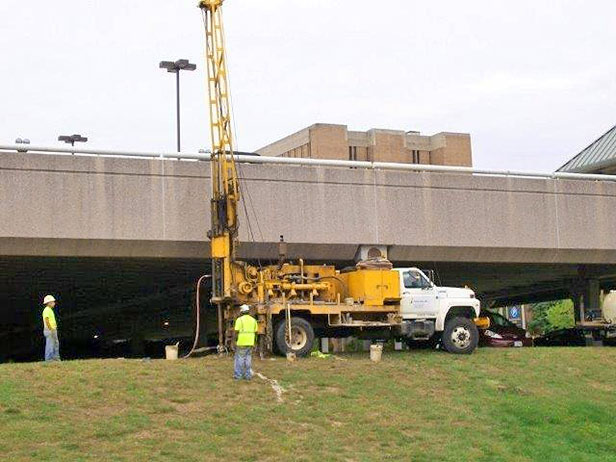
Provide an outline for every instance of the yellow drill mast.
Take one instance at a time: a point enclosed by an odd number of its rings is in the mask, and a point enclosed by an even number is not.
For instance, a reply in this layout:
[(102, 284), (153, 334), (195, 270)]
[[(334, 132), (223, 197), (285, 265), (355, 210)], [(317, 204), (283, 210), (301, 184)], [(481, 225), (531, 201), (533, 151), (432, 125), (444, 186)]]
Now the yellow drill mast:
[[(307, 265), (300, 259), (299, 264), (286, 263), (283, 256), (278, 265), (257, 267), (235, 259), (238, 243), (238, 219), (239, 185), (233, 148), (231, 113), (222, 12), (223, 0), (201, 0), (198, 5), (202, 10), (205, 24), (207, 80), (212, 144), (211, 165), (212, 175), (211, 226), (210, 232), (213, 282), (212, 301), (218, 308), (219, 351), (229, 346), (238, 304), (247, 303), (254, 307), (253, 314), (257, 317), (259, 328), (259, 347), (262, 353), (271, 351), (275, 343), (279, 352), (292, 351), (304, 356), (310, 352), (315, 334), (314, 329), (327, 330), (376, 327), (391, 328), (400, 324), (399, 306), (395, 304), (399, 299), (398, 273), (375, 270), (342, 275), (331, 265)], [(360, 303), (360, 297), (369, 301)]]
[[(311, 316), (323, 327), (331, 325), (342, 326), (345, 319), (349, 323), (348, 312), (358, 308), (365, 311), (361, 306), (351, 307), (340, 302), (344, 292), (339, 284), (348, 285), (344, 276), (337, 276), (335, 266), (305, 265), (301, 259), (299, 265), (285, 263), (283, 257), (278, 265), (256, 267), (236, 259), (236, 251), (238, 244), (238, 220), (239, 184), (233, 151), (233, 146), (230, 99), (222, 16), (222, 5), (225, 0), (201, 0), (198, 5), (202, 10), (205, 24), (207, 80), (212, 144), (211, 166), (212, 172), (211, 227), (209, 234), (211, 242), (213, 287), (211, 300), (218, 308), (219, 349), (229, 348), (234, 319), (237, 315), (236, 306), (241, 303), (252, 304), (259, 324), (260, 344), (261, 351), (271, 351), (275, 338), (275, 326), (278, 333), (277, 343), (279, 351), (290, 348), (305, 354), (310, 350), (314, 336), (313, 328), (302, 323), (307, 320), (294, 317), (295, 313)], [(389, 306), (381, 306), (362, 315), (377, 315), (379, 327), (396, 310)], [(379, 287), (383, 286), (382, 277), (378, 272)], [(361, 322), (362, 327), (367, 325), (365, 320)], [(381, 295), (380, 300), (390, 297)], [(347, 312), (346, 317), (342, 315), (343, 310)]]
[[(234, 157), (230, 99), (222, 11), (223, 0), (202, 0), (198, 3), (203, 13), (206, 37), (206, 57), (207, 79), (212, 147), (211, 161), (212, 181), (211, 216), (211, 229), (209, 233), (211, 244), (213, 284), (212, 302), (218, 306), (220, 321), (222, 313), (234, 304), (233, 269), (238, 241), (238, 219), (237, 208), (240, 198), (237, 173)], [(219, 341), (222, 346), (222, 325), (219, 325), (220, 336)]]

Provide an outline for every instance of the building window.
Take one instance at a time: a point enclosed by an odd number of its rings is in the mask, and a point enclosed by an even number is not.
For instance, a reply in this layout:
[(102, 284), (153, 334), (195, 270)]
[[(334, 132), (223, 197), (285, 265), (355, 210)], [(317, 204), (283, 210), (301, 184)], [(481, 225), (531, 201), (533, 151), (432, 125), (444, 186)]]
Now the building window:
[(349, 146), (349, 160), (352, 161), (357, 161), (357, 147), (355, 146)]
[(414, 164), (418, 164), (420, 163), (419, 158), (419, 151), (417, 150), (412, 150), (412, 163)]

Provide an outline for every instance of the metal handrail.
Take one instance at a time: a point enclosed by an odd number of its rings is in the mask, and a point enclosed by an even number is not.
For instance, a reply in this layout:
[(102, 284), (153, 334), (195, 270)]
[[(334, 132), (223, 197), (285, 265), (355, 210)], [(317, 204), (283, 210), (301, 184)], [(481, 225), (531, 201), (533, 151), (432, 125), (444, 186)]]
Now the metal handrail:
[[(272, 157), (245, 155), (235, 155), (236, 162), (256, 164), (265, 164), (342, 167), (361, 169), (426, 172), (459, 173), (473, 174), (485, 176), (523, 177), (530, 178), (608, 181), (616, 181), (616, 175), (592, 174), (561, 172), (548, 173), (506, 170), (504, 171), (469, 167), (398, 163), (302, 158)], [(12, 151), (22, 153), (36, 153), (88, 155), (96, 155), (108, 157), (127, 157), (148, 158), (166, 160), (210, 160), (211, 153), (198, 153), (154, 151), (147, 152), (81, 148), (75, 147), (65, 148), (23, 145), (0, 145), (0, 151)]]

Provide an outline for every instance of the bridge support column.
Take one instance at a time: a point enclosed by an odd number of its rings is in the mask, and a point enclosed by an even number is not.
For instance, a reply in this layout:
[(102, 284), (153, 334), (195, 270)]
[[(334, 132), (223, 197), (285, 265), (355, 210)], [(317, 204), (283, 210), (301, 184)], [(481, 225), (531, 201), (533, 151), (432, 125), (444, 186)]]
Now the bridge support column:
[(572, 299), (574, 307), (574, 316), (575, 322), (576, 324), (580, 322), (583, 318), (582, 298), (581, 294), (577, 293), (575, 293), (572, 297)]
[(600, 312), (600, 283), (598, 279), (590, 279), (585, 281), (584, 282), (583, 296), (584, 302), (583, 306), (584, 310), (584, 313), (587, 314), (592, 311), (596, 312)]

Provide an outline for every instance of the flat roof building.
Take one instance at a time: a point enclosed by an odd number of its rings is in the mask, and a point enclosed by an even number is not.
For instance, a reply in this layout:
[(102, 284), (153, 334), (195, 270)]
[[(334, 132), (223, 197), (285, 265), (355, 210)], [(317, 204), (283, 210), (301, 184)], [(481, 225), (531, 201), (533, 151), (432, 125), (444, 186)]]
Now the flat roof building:
[(616, 174), (616, 126), (614, 126), (600, 137), (588, 146), (564, 165), (558, 169), (559, 172), (588, 173)]
[(429, 136), (422, 135), (418, 132), (382, 129), (373, 129), (366, 131), (349, 131), (346, 125), (317, 123), (255, 151), (262, 156), (367, 161), (459, 166), (472, 166), (472, 156), (470, 134), (444, 132)]

